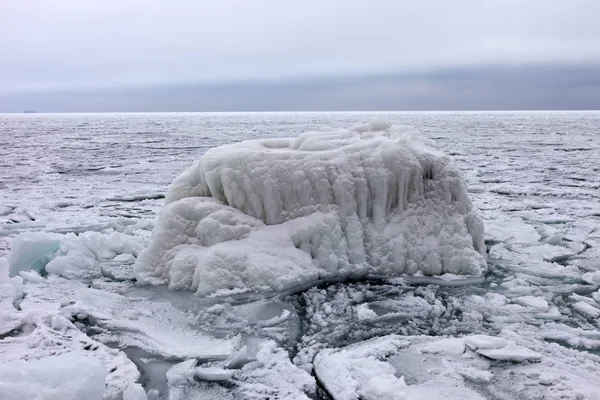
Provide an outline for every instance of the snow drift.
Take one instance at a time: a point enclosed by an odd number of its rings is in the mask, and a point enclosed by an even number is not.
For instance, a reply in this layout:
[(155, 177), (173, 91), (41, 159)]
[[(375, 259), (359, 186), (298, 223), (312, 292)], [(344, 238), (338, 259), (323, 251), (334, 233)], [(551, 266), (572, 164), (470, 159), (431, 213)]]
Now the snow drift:
[(423, 138), (412, 128), (375, 122), (348, 129), (323, 128), (320, 132), (309, 132), (293, 138), (251, 140), (213, 148), (178, 177), (169, 188), (164, 206), (147, 248), (141, 252), (134, 266), (136, 277), (143, 283), (157, 284), (168, 283), (170, 288), (193, 291), (202, 296), (229, 291), (276, 291), (287, 290), (323, 279), (362, 278), (371, 275), (383, 276), (461, 274), (480, 275), (486, 267), (482, 220), (473, 210), (462, 175), (456, 164), (430, 141)]

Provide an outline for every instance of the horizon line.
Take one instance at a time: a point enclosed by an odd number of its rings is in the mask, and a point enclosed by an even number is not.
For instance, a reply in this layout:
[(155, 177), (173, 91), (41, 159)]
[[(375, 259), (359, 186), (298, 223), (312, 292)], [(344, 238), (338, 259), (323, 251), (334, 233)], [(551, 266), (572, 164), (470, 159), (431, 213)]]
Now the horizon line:
[(40, 114), (137, 114), (234, 114), (250, 114), (273, 113), (295, 113), (299, 114), (304, 113), (456, 113), (509, 112), (600, 112), (600, 109), (483, 109), (475, 110), (458, 109), (456, 110), (286, 110), (274, 110), (252, 111), (237, 110), (235, 111), (51, 111), (47, 112), (43, 111), (29, 110), (9, 112), (4, 112), (0, 111), (0, 115), (25, 115), (32, 116)]

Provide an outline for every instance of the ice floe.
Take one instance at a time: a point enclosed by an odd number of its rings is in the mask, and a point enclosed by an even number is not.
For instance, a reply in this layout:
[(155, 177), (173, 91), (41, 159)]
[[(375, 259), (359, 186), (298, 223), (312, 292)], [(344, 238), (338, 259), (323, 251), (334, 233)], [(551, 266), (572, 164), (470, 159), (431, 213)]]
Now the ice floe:
[(326, 349), (319, 352), (314, 361), (315, 375), (334, 400), (375, 399), (392, 399), (405, 400), (430, 398), (435, 399), (535, 398), (556, 399), (594, 399), (600, 392), (596, 383), (600, 376), (600, 371), (588, 368), (585, 362), (580, 362), (575, 370), (573, 362), (567, 363), (549, 357), (554, 351), (553, 346), (547, 344), (539, 345), (533, 350), (501, 337), (479, 335), (460, 338), (444, 338), (425, 336), (397, 336), (393, 335), (376, 338), (337, 349)]

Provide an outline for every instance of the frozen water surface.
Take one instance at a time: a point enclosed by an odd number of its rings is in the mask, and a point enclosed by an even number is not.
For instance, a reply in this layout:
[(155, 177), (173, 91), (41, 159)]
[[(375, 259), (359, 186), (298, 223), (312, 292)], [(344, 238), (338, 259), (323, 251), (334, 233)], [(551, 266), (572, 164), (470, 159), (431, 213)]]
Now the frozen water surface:
[[(34, 390), (50, 399), (86, 394), (86, 398), (127, 399), (332, 399), (416, 399), (420, 398), (509, 399), (599, 399), (600, 373), (600, 112), (500, 112), (496, 113), (320, 113), (1, 115), (0, 122), (0, 358), (3, 368), (30, 384), (20, 385), (3, 372), (0, 392), (18, 400)], [(467, 178), (469, 197), (484, 221), (488, 268), (484, 278), (370, 276), (342, 282), (327, 280), (281, 292), (256, 293), (246, 290), (218, 291), (206, 297), (135, 283), (134, 263), (149, 240), (171, 181), (210, 148), (243, 140), (291, 137), (326, 126), (339, 129), (375, 118), (414, 127), (454, 159)], [(103, 395), (96, 388), (98, 379), (105, 379)]]

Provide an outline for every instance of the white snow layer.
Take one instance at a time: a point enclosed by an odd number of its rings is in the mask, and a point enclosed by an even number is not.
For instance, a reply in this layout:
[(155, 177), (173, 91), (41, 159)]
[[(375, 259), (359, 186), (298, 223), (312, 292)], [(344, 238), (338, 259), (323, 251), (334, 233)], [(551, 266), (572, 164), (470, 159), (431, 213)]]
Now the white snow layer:
[(65, 354), (38, 359), (28, 360), (16, 360), (4, 362), (0, 365), (0, 397), (4, 400), (20, 400), (24, 399), (41, 400), (78, 400), (82, 399), (101, 400), (105, 389), (105, 367), (101, 362), (82, 353), (73, 352)]
[(323, 279), (361, 278), (370, 275), (380, 276), (461, 274), (479, 275), (486, 269), (483, 224), (469, 200), (464, 179), (456, 164), (430, 141), (421, 137), (414, 129), (376, 122), (346, 130), (323, 129), (319, 132), (309, 132), (294, 138), (252, 140), (213, 148), (175, 180), (169, 188), (164, 207), (147, 249), (142, 251), (133, 269), (141, 282), (155, 284), (168, 283), (170, 288), (193, 291), (202, 296), (231, 290), (272, 291), (290, 290)]

